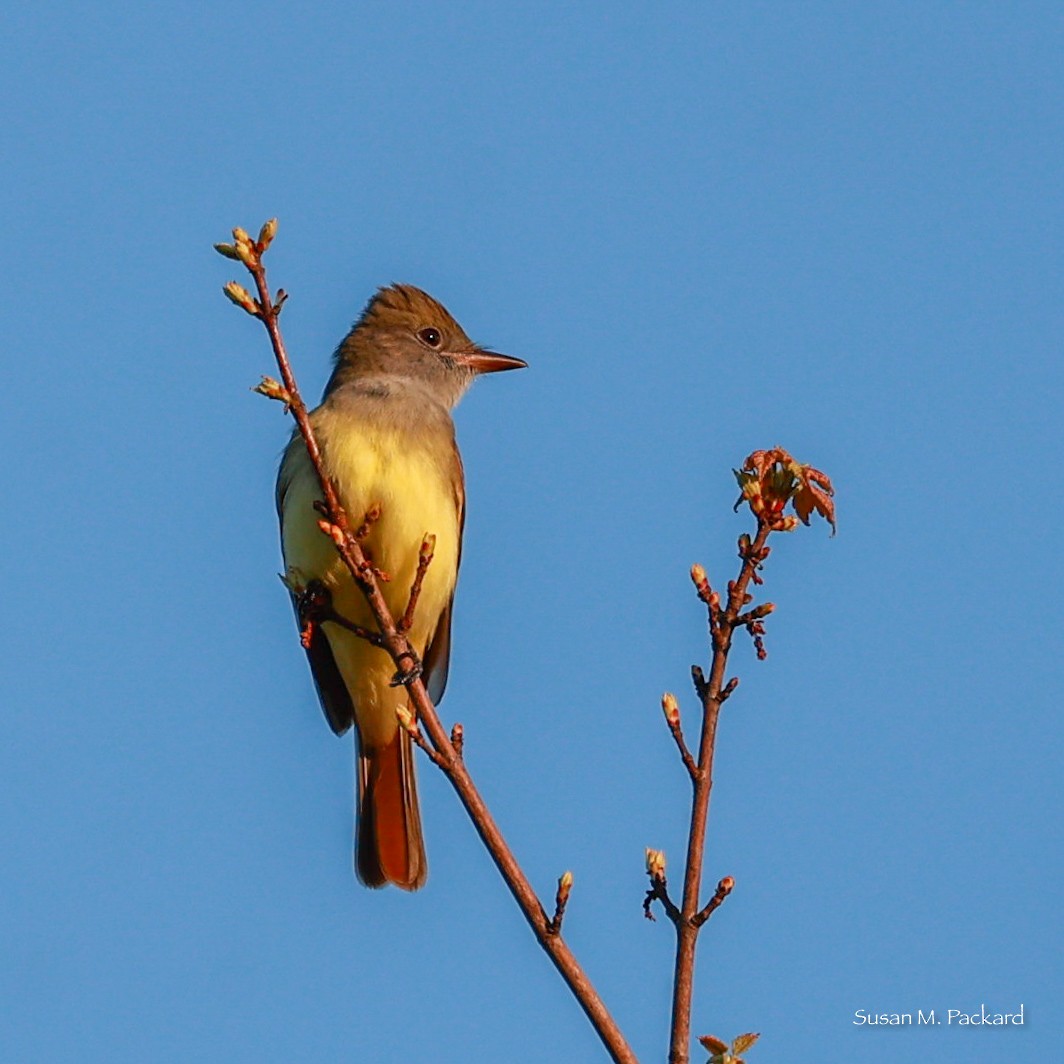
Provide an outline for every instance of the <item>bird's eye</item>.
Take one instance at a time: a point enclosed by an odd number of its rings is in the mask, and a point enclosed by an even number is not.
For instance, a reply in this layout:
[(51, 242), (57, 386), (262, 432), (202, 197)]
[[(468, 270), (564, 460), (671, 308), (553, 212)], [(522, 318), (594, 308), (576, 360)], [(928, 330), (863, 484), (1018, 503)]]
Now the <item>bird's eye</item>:
[(426, 344), (433, 348), (438, 348), (442, 341), (441, 333), (436, 329), (430, 327), (421, 329), (418, 333), (419, 338)]

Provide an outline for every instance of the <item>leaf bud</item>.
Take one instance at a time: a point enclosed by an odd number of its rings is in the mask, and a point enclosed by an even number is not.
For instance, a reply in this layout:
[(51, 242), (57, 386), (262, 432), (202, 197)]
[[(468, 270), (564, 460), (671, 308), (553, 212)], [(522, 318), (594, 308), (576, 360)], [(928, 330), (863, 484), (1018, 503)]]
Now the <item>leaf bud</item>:
[(271, 218), (261, 227), (257, 243), (260, 253), (265, 251), (271, 244), (276, 234), (278, 226), (278, 222), (277, 218)]
[(713, 1036), (700, 1036), (698, 1040), (706, 1050), (719, 1055), (729, 1051), (728, 1044)]
[(344, 542), (344, 534), (342, 529), (337, 525), (325, 519), (319, 519), (318, 524), (320, 530), (327, 536), (332, 539), (336, 546), (342, 546)]
[(751, 1032), (737, 1036), (733, 1041), (732, 1046), (733, 1053), (742, 1053), (753, 1045), (760, 1037), (759, 1033)]
[(663, 712), (670, 727), (675, 727), (679, 726), (680, 720), (680, 714), (677, 700), (672, 693), (667, 692), (663, 694), (661, 701)]
[(567, 903), (574, 881), (572, 872), (567, 870), (559, 879), (556, 897), (556, 902), (559, 907), (563, 907)]
[(257, 258), (257, 252), (248, 233), (240, 227), (236, 227), (232, 231), (237, 258), (247, 266), (252, 266)]
[(223, 288), (223, 292), (230, 301), (243, 309), (252, 316), (260, 316), (260, 310), (248, 291), (241, 285), (234, 281), (230, 281)]
[(652, 879), (661, 879), (665, 877), (666, 861), (664, 851), (646, 848), (646, 870)]
[(252, 389), (254, 391), (268, 398), (283, 402), (287, 405), (291, 405), (291, 395), (280, 382), (273, 378), (264, 376), (259, 384)]

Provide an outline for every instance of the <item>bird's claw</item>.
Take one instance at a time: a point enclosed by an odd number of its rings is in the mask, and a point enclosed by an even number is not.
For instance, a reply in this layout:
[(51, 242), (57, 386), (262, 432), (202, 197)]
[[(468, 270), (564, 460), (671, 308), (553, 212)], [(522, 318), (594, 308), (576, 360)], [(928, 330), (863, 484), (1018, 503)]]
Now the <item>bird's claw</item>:
[(422, 675), (423, 670), (420, 662), (415, 661), (410, 668), (398, 670), (390, 682), (391, 687), (407, 686)]

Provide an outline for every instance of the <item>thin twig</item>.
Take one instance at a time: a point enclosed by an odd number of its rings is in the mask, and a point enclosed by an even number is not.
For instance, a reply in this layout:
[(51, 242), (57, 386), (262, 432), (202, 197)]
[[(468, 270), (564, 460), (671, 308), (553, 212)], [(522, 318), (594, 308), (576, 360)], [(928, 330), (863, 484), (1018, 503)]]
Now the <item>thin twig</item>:
[(573, 874), (567, 870), (559, 879), (556, 893), (554, 914), (548, 925), (548, 932), (556, 937), (560, 932), (573, 883)]
[[(535, 936), (573, 993), (613, 1060), (621, 1064), (636, 1064), (636, 1057), (610, 1013), (561, 935), (550, 932), (550, 918), (495, 822), (443, 726), (420, 676), (407, 683), (410, 703), (425, 728), (442, 770), (452, 785)], [(258, 298), (250, 306), (227, 289), (228, 296), (263, 322), (271, 342), (291, 410), (318, 479), (328, 516), (338, 534), (331, 534), (340, 557), (363, 592), (380, 631), (383, 645), (401, 672), (417, 666), (417, 656), (391, 614), (378, 585), (378, 578), (346, 516), (334, 485), (325, 472), (323, 459), (310, 419), (293, 374), (278, 323), (278, 307), (272, 302), (260, 253), (265, 249), (262, 237), (254, 246), (242, 231), (234, 231), (236, 255), (222, 253), (242, 260), (254, 279)]]
[(720, 691), (719, 700), (722, 703), (729, 698), (739, 685), (739, 677), (732, 677), (724, 686)]
[(382, 640), (379, 634), (354, 623), (338, 613), (333, 606), (331, 591), (320, 581), (314, 580), (297, 596), (297, 608), (301, 629), (301, 641), (305, 649), (309, 649), (314, 628), (323, 623), (330, 622), (350, 632), (356, 636), (378, 647), (382, 645)]
[(680, 754), (683, 763), (692, 781), (697, 781), (698, 770), (693, 757), (688, 748), (682, 730), (678, 702), (670, 692), (662, 696), (662, 706), (666, 721)]
[(442, 755), (427, 742), (414, 715), (405, 707), (397, 707), (396, 711), (400, 724), (409, 735), (411, 739), (430, 759), (437, 766), (446, 771), (446, 764)]
[(765, 603), (744, 612), (737, 616), (734, 623), (735, 627), (746, 626), (750, 624), (761, 620), (769, 615), (774, 611), (775, 607), (773, 603)]
[(433, 559), (436, 540), (435, 535), (427, 534), (424, 538), (420, 549), (417, 568), (413, 579), (406, 609), (397, 624), (398, 631), (404, 634), (408, 632), (412, 626), (415, 611), (427, 569)]
[(684, 765), (693, 781), (697, 780), (698, 772), (697, 766), (692, 755), (688, 749), (680, 727), (679, 723), (674, 725), (670, 722), (669, 727), (680, 753)]
[(667, 889), (667, 881), (665, 876), (650, 874), (651, 888), (647, 891), (643, 904), (644, 916), (651, 921), (655, 920), (651, 906), (654, 901), (658, 901), (662, 906), (666, 914), (675, 926), (682, 918), (682, 914), (669, 895)]
[(692, 921), (696, 927), (701, 927), (709, 918), (715, 910), (719, 907), (734, 888), (734, 879), (729, 876), (721, 879), (718, 884), (716, 892), (704, 908), (693, 917)]

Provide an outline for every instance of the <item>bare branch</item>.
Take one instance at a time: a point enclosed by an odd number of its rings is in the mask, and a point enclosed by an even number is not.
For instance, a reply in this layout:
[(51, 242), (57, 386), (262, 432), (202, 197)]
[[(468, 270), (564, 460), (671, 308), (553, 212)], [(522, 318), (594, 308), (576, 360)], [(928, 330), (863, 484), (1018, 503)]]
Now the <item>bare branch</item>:
[(702, 877), (707, 826), (713, 780), (713, 765), (717, 724), (722, 704), (737, 684), (728, 683), (728, 695), (724, 694), (724, 677), (729, 653), (740, 610), (748, 602), (747, 589), (763, 559), (762, 552), (772, 528), (760, 520), (757, 535), (745, 550), (741, 550), (742, 564), (738, 578), (729, 583), (726, 605), (710, 588), (702, 570), (702, 581), (692, 574), (699, 596), (710, 610), (712, 658), (708, 680), (699, 666), (692, 667), (693, 684), (702, 706), (702, 728), (694, 786), (680, 918), (676, 922), (677, 936), (669, 1064), (687, 1064), (689, 1059), (691, 1009), (693, 994), (694, 962), (698, 933), (706, 919), (695, 922), (699, 914), (698, 898)]
[[(669, 1061), (673, 1064), (686, 1064), (689, 1060), (690, 1026), (695, 948), (699, 930), (735, 887), (732, 877), (721, 878), (714, 896), (702, 909), (698, 909), (713, 772), (716, 732), (721, 707), (738, 686), (738, 678), (723, 681), (735, 631), (743, 627), (752, 636), (758, 658), (765, 659), (764, 619), (775, 609), (770, 602), (744, 610), (754, 599), (748, 588), (762, 584), (760, 571), (771, 551), (766, 542), (772, 532), (787, 532), (808, 521), (814, 511), (828, 520), (834, 533), (835, 517), (831, 482), (824, 473), (796, 462), (786, 451), (778, 448), (751, 454), (736, 475), (742, 494), (736, 508), (746, 500), (758, 523), (755, 537), (743, 533), (737, 542), (741, 566), (737, 579), (728, 582), (726, 602), (712, 589), (703, 566), (694, 565), (690, 573), (698, 596), (708, 609), (712, 659), (708, 679), (699, 665), (692, 666), (692, 682), (702, 707), (702, 731), (695, 770), (687, 766), (694, 785), (682, 903), (675, 923), (677, 934), (672, 1021)], [(740, 1036), (736, 1055), (749, 1045), (756, 1036)], [(671, 730), (674, 718), (678, 727), (678, 706), (673, 714), (664, 706)], [(652, 889), (645, 903), (645, 912), (660, 894)], [(783, 513), (788, 504), (793, 506), (795, 514)]]

